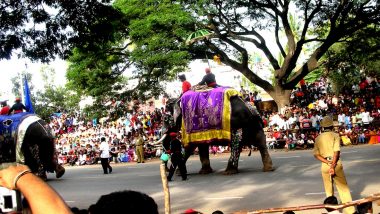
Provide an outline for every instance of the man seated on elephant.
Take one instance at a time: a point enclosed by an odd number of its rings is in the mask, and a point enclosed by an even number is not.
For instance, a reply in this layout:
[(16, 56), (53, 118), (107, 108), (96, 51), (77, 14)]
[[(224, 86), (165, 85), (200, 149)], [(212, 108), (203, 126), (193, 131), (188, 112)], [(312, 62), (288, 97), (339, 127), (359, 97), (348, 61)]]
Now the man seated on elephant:
[(206, 74), (203, 78), (202, 81), (197, 84), (200, 85), (205, 85), (205, 84), (209, 87), (215, 88), (219, 86), (217, 85), (216, 81), (215, 76), (212, 72), (211, 74), (211, 70), (210, 68), (206, 68), (205, 70)]
[(28, 111), (28, 109), (23, 105), (25, 104), (21, 103), (21, 98), (17, 97), (14, 104), (10, 109), (8, 113), (9, 116), (13, 111), (14, 114), (23, 112), (23, 110)]

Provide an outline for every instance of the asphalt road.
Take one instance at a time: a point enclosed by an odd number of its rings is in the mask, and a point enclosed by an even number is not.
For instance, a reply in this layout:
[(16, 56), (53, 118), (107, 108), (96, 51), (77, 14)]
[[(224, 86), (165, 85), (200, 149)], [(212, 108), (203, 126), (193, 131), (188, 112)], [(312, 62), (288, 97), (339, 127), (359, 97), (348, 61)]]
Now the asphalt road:
[[(181, 182), (181, 177), (174, 177), (174, 181), (169, 183), (170, 188), (172, 213), (180, 213), (190, 208), (206, 213), (210, 213), (216, 210), (220, 210), (226, 213), (243, 210), (251, 210), (275, 207), (287, 207), (322, 203), (325, 197), (322, 180), (320, 173), (320, 163), (314, 159), (311, 150), (293, 151), (288, 152), (271, 150), (270, 153), (276, 168), (275, 172), (262, 172), (261, 158), (258, 152), (253, 152), (251, 157), (247, 156), (247, 152), (242, 153), (239, 165), (240, 173), (230, 176), (221, 175), (227, 164), (228, 154), (211, 156), (211, 165), (215, 172), (208, 175), (199, 175), (200, 164), (198, 156), (191, 157), (187, 163), (188, 174), (189, 180)], [(55, 179), (54, 174), (49, 174), (49, 184), (56, 189), (70, 206), (81, 208), (88, 208), (91, 204), (95, 203), (100, 196), (115, 191), (129, 189), (143, 192), (154, 198), (160, 208), (160, 213), (164, 213), (164, 197), (159, 169), (160, 161), (155, 160), (142, 164), (131, 163), (123, 164), (113, 164), (113, 174), (103, 175), (101, 165), (71, 167), (66, 169), (66, 174), (60, 179)], [(342, 159), (347, 179), (354, 199), (365, 197), (380, 192), (380, 145), (361, 145), (363, 146), (342, 147)], [(322, 209), (312, 211), (302, 211), (302, 213), (321, 213)], [(380, 208), (374, 204), (375, 213), (380, 213)]]

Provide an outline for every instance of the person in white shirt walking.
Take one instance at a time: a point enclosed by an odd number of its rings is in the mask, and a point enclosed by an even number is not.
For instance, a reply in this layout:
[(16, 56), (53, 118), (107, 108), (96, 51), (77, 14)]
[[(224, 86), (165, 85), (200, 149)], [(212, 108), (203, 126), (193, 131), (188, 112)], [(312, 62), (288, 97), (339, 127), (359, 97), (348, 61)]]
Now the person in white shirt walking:
[(112, 167), (109, 165), (110, 149), (105, 137), (102, 137), (101, 140), (100, 148), (100, 152), (101, 164), (105, 175), (112, 172)]

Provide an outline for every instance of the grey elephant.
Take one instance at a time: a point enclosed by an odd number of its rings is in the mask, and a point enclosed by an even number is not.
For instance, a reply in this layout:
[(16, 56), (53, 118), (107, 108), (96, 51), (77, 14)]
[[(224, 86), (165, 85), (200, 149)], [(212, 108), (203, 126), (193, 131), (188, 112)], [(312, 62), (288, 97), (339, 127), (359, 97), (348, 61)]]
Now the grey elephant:
[(46, 172), (55, 172), (57, 178), (62, 177), (65, 172), (65, 168), (58, 164), (55, 152), (55, 147), (54, 138), (48, 124), (40, 118), (37, 115), (25, 112), (26, 113), (19, 113), (11, 115), (0, 115), (0, 163), (3, 168), (10, 164), (19, 163), (27, 165), (32, 171), (34, 173), (46, 181)]
[[(196, 147), (198, 147), (200, 160), (202, 165), (202, 167), (199, 173), (204, 174), (210, 173), (213, 171), (210, 165), (209, 152), (209, 145), (229, 145), (231, 148), (231, 155), (228, 161), (228, 164), (224, 174), (233, 174), (238, 173), (238, 164), (241, 150), (243, 146), (247, 146), (254, 145), (260, 152), (263, 164), (263, 171), (273, 171), (274, 169), (271, 157), (270, 157), (266, 143), (266, 137), (263, 128), (263, 122), (258, 112), (246, 103), (238, 96), (233, 96), (230, 98), (231, 114), (230, 120), (231, 134), (231, 141), (209, 139), (208, 143), (190, 142), (185, 148), (185, 159), (187, 160), (189, 156), (193, 153)], [(167, 103), (166, 109), (173, 115), (175, 130), (180, 131), (182, 124), (182, 110), (180, 106), (180, 99), (170, 99)], [(164, 126), (171, 126), (167, 123), (164, 123)], [(169, 121), (168, 119), (163, 121)]]

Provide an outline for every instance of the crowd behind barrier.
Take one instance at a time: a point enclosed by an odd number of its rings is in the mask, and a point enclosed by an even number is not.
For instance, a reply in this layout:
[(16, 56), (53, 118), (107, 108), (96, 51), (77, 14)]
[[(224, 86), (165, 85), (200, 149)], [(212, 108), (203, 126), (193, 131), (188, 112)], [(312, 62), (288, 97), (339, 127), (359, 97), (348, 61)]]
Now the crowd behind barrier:
[[(330, 93), (330, 85), (323, 79), (312, 84), (305, 84), (293, 91), (291, 95), (291, 105), (287, 106), (280, 112), (275, 112), (265, 111), (261, 112), (262, 118), (266, 127), (267, 145), (269, 149), (284, 148), (288, 150), (313, 148), (315, 139), (321, 131), (320, 122), (323, 117), (327, 115), (332, 117), (335, 122), (334, 127), (341, 137), (342, 145), (372, 144), (376, 144), (380, 142), (380, 85), (377, 79), (363, 78), (360, 83), (349, 88), (343, 88), (341, 93), (337, 95)], [(251, 100), (247, 95), (246, 100)]]
[[(267, 137), (267, 145), (269, 149), (284, 149), (288, 150), (313, 148), (314, 142), (321, 129), (319, 123), (323, 116), (329, 115), (335, 120), (335, 127), (341, 136), (343, 145), (360, 144), (375, 144), (380, 142), (379, 116), (380, 112), (380, 89), (378, 80), (363, 78), (360, 83), (349, 88), (343, 88), (339, 95), (332, 94), (330, 85), (323, 79), (312, 84), (304, 83), (291, 93), (291, 105), (287, 106), (279, 112), (269, 111), (259, 111), (265, 126), (264, 130)], [(154, 143), (161, 137), (162, 117), (164, 109), (156, 109), (152, 112), (148, 111), (144, 112), (140, 111), (131, 114), (129, 113), (115, 121), (100, 121), (96, 120), (85, 122), (78, 117), (65, 114), (56, 114), (51, 121), (50, 125), (56, 136), (56, 146), (60, 163), (74, 165), (82, 165), (99, 163), (99, 152), (100, 138), (104, 136), (111, 147), (111, 160), (115, 162), (132, 162), (137, 160), (135, 146), (134, 132), (140, 130), (143, 134), (144, 142), (144, 155), (146, 159), (158, 157), (162, 154), (162, 148)], [(243, 92), (243, 98), (247, 101), (258, 107), (261, 100), (256, 93)], [(228, 152), (228, 147), (220, 147), (214, 146), (210, 148), (210, 153), (214, 154)]]

